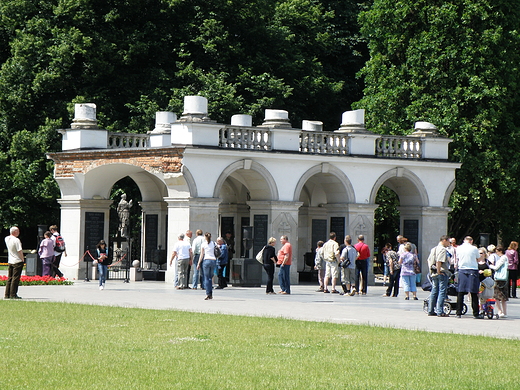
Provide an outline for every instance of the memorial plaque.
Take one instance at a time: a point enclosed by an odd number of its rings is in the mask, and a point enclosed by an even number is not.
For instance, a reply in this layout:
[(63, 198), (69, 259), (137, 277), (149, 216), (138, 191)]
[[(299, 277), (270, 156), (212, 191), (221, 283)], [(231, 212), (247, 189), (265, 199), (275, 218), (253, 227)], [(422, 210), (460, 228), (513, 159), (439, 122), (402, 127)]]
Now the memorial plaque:
[[(92, 257), (97, 258), (96, 247), (97, 243), (104, 238), (104, 213), (100, 212), (86, 212), (85, 217), (85, 227), (84, 244), (85, 246), (84, 251), (91, 251)], [(92, 261), (92, 258), (87, 254), (84, 259), (86, 261)]]
[(226, 232), (231, 232), (233, 237), (235, 236), (234, 227), (234, 217), (221, 217), (221, 225), (220, 230), (221, 228), (221, 232), (220, 236), (225, 237)]
[(345, 217), (331, 217), (330, 226), (331, 226), (330, 231), (336, 233), (336, 237), (337, 237), (336, 241), (341, 245), (344, 241), (345, 233)]
[(268, 215), (254, 215), (254, 223), (253, 228), (254, 226), (253, 237), (253, 257), (267, 244), (268, 236), (267, 238), (268, 230)]
[(145, 261), (149, 262), (153, 262), (152, 256), (154, 251), (158, 249), (158, 214), (146, 214), (145, 217)]
[(312, 241), (310, 247), (311, 251), (315, 250), (317, 242), (321, 240), (325, 242), (328, 240), (327, 225), (327, 219), (312, 219), (312, 231), (311, 235), (312, 237)]
[(419, 221), (417, 220), (404, 220), (403, 223), (403, 236), (407, 238), (409, 242), (414, 243), (415, 245), (419, 246)]

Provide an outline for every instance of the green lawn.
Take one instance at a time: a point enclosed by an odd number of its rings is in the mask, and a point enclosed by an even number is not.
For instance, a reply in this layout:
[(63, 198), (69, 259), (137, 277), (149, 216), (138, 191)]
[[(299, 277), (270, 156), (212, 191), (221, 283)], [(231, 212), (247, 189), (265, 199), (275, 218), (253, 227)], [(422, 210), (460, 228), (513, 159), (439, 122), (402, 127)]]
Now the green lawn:
[(460, 335), (280, 319), (190, 313), (186, 312), (120, 308), (58, 303), (15, 301), (0, 301), (0, 350), (3, 366), (0, 372), (0, 386), (4, 389), (296, 389), (428, 389), (436, 388), (455, 389), (515, 389), (520, 385), (511, 378), (517, 378), (520, 341)]

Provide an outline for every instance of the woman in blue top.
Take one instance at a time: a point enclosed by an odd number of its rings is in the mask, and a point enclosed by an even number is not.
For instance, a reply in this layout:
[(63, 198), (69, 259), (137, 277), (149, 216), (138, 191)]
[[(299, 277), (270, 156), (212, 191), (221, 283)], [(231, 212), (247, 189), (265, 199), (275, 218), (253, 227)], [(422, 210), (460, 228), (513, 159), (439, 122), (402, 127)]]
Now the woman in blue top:
[(404, 245), (404, 251), (401, 255), (399, 259), (399, 264), (401, 264), (401, 277), (403, 281), (405, 294), (406, 295), (405, 300), (409, 300), (409, 292), (411, 291), (415, 300), (418, 300), (417, 296), (416, 279), (416, 275), (414, 269), (415, 254), (411, 253), (412, 247), (409, 242)]
[(104, 289), (108, 271), (108, 266), (111, 262), (109, 260), (108, 256), (109, 252), (105, 241), (101, 240), (96, 246), (97, 250), (97, 262), (99, 282), (99, 289), (102, 290)]
[(221, 250), (221, 254), (216, 261), (218, 282), (216, 289), (222, 289), (227, 287), (227, 279), (226, 281), (228, 270), (228, 248), (222, 237), (217, 237), (217, 244)]

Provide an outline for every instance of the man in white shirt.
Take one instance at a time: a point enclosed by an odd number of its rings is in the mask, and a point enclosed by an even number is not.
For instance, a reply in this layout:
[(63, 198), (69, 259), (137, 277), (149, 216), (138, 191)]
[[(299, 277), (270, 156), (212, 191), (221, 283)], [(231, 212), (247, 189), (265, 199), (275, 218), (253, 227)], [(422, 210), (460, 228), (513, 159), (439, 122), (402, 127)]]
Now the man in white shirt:
[(184, 240), (184, 234), (180, 234), (178, 237), (178, 241), (175, 243), (170, 261), (170, 266), (172, 266), (173, 260), (177, 257), (177, 269), (178, 281), (179, 285), (174, 288), (178, 289), (182, 289), (189, 288), (188, 283), (188, 277), (187, 273), (189, 264), (192, 264), (193, 258), (193, 254), (190, 243)]
[(203, 233), (201, 229), (196, 229), (196, 237), (193, 241), (192, 246), (193, 257), (194, 255), (192, 270), (193, 268), (192, 288), (196, 290), (199, 283), (201, 288), (204, 289), (202, 274), (198, 268), (197, 270), (197, 264), (198, 264), (201, 252), (201, 246), (204, 240)]
[(18, 237), (19, 235), (19, 231), (18, 227), (10, 227), (10, 235), (5, 237), (5, 240), (8, 252), (8, 277), (4, 297), (6, 299), (22, 299), (17, 294), (22, 271), (24, 263), (24, 257), (21, 243)]
[(462, 245), (457, 247), (457, 260), (458, 276), (457, 299), (457, 306), (456, 317), (460, 319), (462, 312), (462, 308), (464, 297), (469, 292), (471, 296), (473, 315), (475, 319), (480, 319), (484, 317), (479, 315), (479, 303), (478, 296), (480, 285), (478, 270), (478, 264), (477, 260), (480, 255), (477, 247), (473, 245), (473, 240), (471, 236), (466, 236)]

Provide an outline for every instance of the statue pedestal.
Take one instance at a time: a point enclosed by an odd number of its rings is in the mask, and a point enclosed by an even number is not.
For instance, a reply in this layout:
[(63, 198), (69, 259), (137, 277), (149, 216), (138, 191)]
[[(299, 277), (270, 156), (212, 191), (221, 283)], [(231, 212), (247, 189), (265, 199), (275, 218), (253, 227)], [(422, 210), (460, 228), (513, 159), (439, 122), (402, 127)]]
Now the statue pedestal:
[(143, 273), (141, 269), (139, 268), (131, 267), (130, 270), (130, 281), (142, 281), (143, 279)]

